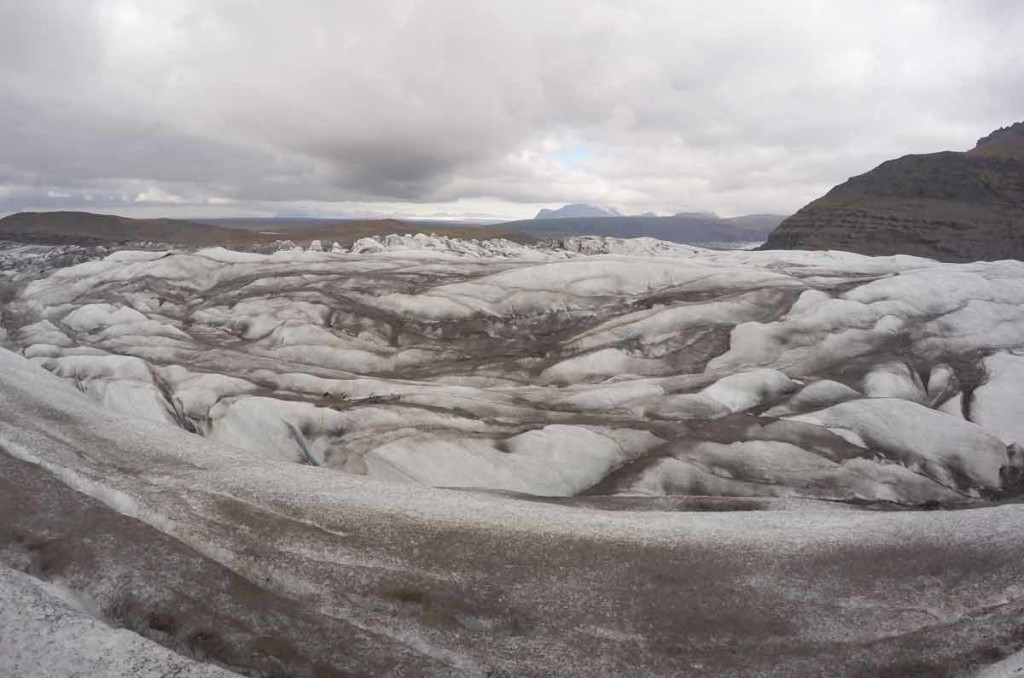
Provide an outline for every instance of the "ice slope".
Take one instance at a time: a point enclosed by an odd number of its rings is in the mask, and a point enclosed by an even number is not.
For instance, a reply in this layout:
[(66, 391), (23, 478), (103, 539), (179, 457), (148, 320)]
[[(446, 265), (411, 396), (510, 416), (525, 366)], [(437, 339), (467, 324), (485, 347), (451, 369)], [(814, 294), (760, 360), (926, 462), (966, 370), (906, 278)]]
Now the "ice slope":
[(184, 678), (226, 678), (239, 675), (217, 667), (192, 661), (126, 630), (112, 628), (87, 612), (65, 589), (0, 564), (0, 674), (20, 678), (92, 678), (96, 676), (130, 676), (140, 678), (162, 678), (169, 676)]
[[(269, 459), (163, 424), (112, 412), (26, 359), (0, 350), (0, 503), (12, 501), (32, 510), (10, 511), (0, 533), (0, 596), (3, 619), (0, 635), (6, 666), (60, 667), (62, 661), (94, 660), (93, 649), (103, 643), (106, 676), (138, 675), (139, 665), (179, 670), (181, 675), (216, 675), (216, 671), (155, 651), (141, 639), (104, 627), (89, 605), (124, 619), (149, 619), (149, 632), (172, 647), (200, 644), (206, 658), (284, 675), (457, 675), (472, 676), (713, 675), (750, 676), (961, 675), (1020, 649), (1019, 622), (1024, 606), (1019, 583), (1024, 572), (1020, 503), (956, 511), (869, 511), (816, 502), (765, 500), (736, 504), (743, 511), (621, 510), (391, 483)], [(703, 445), (690, 450), (691, 460), (716, 466), (736, 454), (758, 474), (801, 478), (828, 465), (791, 445)], [(185, 604), (193, 587), (208, 597), (198, 623), (166, 613)], [(8, 568), (35, 570), (36, 582)], [(59, 491), (52, 478), (77, 492)], [(71, 601), (87, 601), (83, 613)]]
[[(269, 255), (214, 249), (195, 251), (119, 251), (78, 265), (49, 268), (28, 264), (13, 284), (2, 321), (7, 344), (111, 409), (194, 432), (245, 451), (253, 459), (319, 464), (335, 471), (404, 483), (558, 496), (589, 495), (775, 495), (850, 501), (945, 504), (1012, 497), (1022, 490), (1017, 403), (1024, 402), (1016, 355), (1024, 348), (1024, 263), (1002, 262), (953, 265), (907, 256), (873, 258), (839, 252), (713, 251), (643, 239), (571, 238), (535, 246), (416, 235), (365, 239), (344, 253), (335, 248), (286, 249)], [(765, 475), (754, 461), (761, 454), (806, 460), (783, 475)], [(713, 458), (679, 451), (687, 448), (730, 450)]]
[(1024, 650), (1011, 656), (995, 664), (976, 674), (975, 678), (1013, 678), (1021, 676), (1024, 672)]

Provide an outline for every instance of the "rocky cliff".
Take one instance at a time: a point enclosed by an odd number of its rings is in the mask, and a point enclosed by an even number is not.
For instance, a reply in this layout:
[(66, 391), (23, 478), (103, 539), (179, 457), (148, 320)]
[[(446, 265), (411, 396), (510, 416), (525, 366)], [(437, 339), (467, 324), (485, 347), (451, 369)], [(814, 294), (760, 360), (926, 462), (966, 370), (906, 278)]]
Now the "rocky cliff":
[(886, 162), (867, 173), (847, 180), (784, 221), (769, 237), (763, 249), (837, 249), (873, 255), (913, 254), (950, 262), (1013, 258), (1024, 259), (1024, 123), (1018, 123), (983, 137), (971, 151), (911, 155)]

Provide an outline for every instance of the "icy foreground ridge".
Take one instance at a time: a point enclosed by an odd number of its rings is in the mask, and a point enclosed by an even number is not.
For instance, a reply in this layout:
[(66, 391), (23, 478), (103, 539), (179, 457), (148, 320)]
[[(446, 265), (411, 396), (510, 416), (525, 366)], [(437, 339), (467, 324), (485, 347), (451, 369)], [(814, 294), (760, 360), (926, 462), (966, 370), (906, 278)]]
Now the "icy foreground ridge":
[[(8, 338), (25, 356), (72, 383), (112, 410), (174, 425), (245, 450), (253, 457), (309, 463), (389, 481), (567, 497), (583, 494), (769, 496), (898, 502), (913, 505), (1016, 494), (1019, 490), (1024, 432), (1024, 264), (1012, 262), (947, 265), (910, 257), (871, 258), (841, 253), (718, 252), (648, 240), (567, 238), (556, 251), (500, 241), (474, 246), (458, 240), (390, 236), (353, 247), (364, 254), (287, 251), (265, 256), (214, 249), (193, 252), (118, 252), (99, 260), (64, 268), (21, 288), (5, 315)], [(588, 255), (594, 251), (643, 252), (646, 256)], [(507, 257), (478, 256), (483, 251), (513, 252)]]
[(244, 675), (474, 676), (767, 676), (965, 675), (1020, 648), (1024, 566), (1020, 530), (1024, 507), (1018, 503), (955, 511), (867, 511), (828, 502), (703, 498), (698, 506), (751, 510), (679, 511), (665, 499), (652, 511), (607, 510), (575, 502), (536, 501), (370, 480), (322, 468), (252, 457), (248, 452), (161, 423), (113, 413), (20, 356), (0, 349), (0, 621), (0, 676), (223, 676), (212, 664), (194, 665), (185, 657), (218, 664)]

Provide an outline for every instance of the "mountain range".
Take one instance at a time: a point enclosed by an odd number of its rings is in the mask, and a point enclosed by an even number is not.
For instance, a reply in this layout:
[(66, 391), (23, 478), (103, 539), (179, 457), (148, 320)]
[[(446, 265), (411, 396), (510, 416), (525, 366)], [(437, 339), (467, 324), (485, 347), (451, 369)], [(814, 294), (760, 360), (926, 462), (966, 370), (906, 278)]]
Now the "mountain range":
[[(613, 236), (619, 238), (654, 238), (679, 243), (762, 243), (768, 235), (785, 217), (775, 214), (754, 214), (725, 218), (703, 212), (689, 212), (670, 216), (615, 216), (608, 214), (592, 216), (546, 216), (520, 221), (508, 221), (500, 225), (508, 229), (538, 236)], [(570, 205), (548, 213), (575, 213), (578, 206)]]
[[(48, 244), (112, 244), (146, 241), (199, 247), (210, 246), (245, 247), (263, 245), (286, 239), (302, 242), (319, 240), (349, 245), (363, 237), (384, 234), (413, 234), (424, 230), (424, 226), (391, 219), (364, 220), (328, 220), (320, 219), (298, 220), (254, 219), (220, 220), (216, 223), (176, 219), (137, 219), (105, 214), (65, 211), (61, 212), (20, 212), (0, 219), (0, 240)], [(430, 229), (440, 235), (452, 235), (466, 238), (529, 237), (513, 233), (501, 226), (461, 226), (441, 225)], [(223, 222), (231, 222), (230, 227)]]
[[(306, 242), (316, 239), (348, 245), (361, 238), (374, 235), (426, 232), (455, 237), (487, 239), (501, 237), (527, 243), (540, 237), (558, 237), (576, 235), (600, 235), (624, 238), (649, 237), (680, 243), (720, 242), (761, 242), (784, 218), (776, 215), (750, 215), (724, 219), (708, 213), (688, 213), (671, 216), (609, 216), (613, 210), (594, 208), (606, 216), (575, 216), (549, 217), (487, 225), (470, 225), (447, 222), (420, 223), (389, 219), (367, 220), (287, 219), (240, 219), (201, 221), (173, 219), (138, 219), (84, 212), (22, 212), (0, 219), (0, 239), (49, 244), (111, 244), (146, 241), (195, 246), (225, 246), (244, 247), (262, 245), (285, 239)], [(550, 213), (577, 214), (585, 210), (569, 205)]]

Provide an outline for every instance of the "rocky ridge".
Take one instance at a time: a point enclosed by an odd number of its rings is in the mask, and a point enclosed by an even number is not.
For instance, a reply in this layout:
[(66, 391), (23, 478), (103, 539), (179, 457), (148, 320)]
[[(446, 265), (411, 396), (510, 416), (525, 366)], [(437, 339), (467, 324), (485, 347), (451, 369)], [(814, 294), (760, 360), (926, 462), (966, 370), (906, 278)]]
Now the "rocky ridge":
[(906, 156), (886, 162), (866, 173), (847, 180), (784, 221), (769, 237), (763, 249), (837, 249), (871, 255), (911, 254), (952, 262), (1024, 258), (1024, 123), (1017, 123), (982, 138), (969, 152), (945, 152)]

